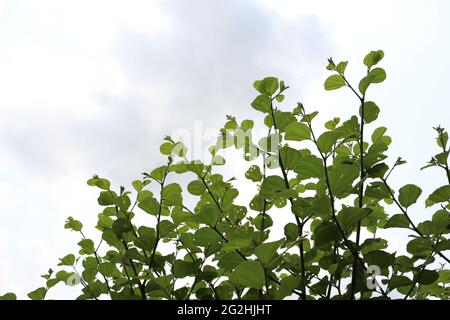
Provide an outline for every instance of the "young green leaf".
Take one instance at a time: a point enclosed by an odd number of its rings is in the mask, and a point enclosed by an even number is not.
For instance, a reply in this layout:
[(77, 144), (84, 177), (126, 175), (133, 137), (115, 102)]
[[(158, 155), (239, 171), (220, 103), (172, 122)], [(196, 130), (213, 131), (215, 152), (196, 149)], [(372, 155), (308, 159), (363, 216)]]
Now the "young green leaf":
[(285, 138), (287, 140), (297, 141), (301, 141), (310, 139), (310, 130), (306, 124), (298, 122), (293, 122), (288, 125), (287, 126), (285, 130), (286, 131)]
[(42, 287), (41, 287), (37, 289), (29, 293), (28, 292), (28, 297), (33, 300), (44, 300), (44, 298), (46, 294), (46, 288)]
[(344, 78), (340, 75), (339, 74), (335, 74), (330, 76), (325, 80), (324, 85), (325, 90), (333, 90), (338, 89), (344, 86), (345, 86), (345, 82)]
[(384, 226), (384, 228), (409, 228), (410, 223), (409, 222), (407, 218), (406, 218), (404, 214), (397, 214), (395, 215), (394, 215), (388, 220)]
[(432, 242), (430, 238), (424, 237), (418, 237), (408, 242), (406, 250), (411, 254), (416, 257), (422, 258), (429, 257), (427, 256), (431, 253), (432, 247)]
[(60, 259), (60, 263), (57, 265), (64, 266), (73, 266), (75, 262), (75, 256), (73, 254), (69, 254), (64, 257)]
[(409, 184), (404, 186), (399, 189), (399, 200), (400, 204), (404, 207), (407, 208), (416, 202), (420, 195), (421, 195), (422, 191), (418, 186), (411, 184)]
[(369, 68), (370, 68), (375, 65), (382, 60), (384, 56), (384, 52), (382, 50), (378, 50), (376, 51), (372, 51), (370, 52), (365, 56), (363, 61), (365, 65)]
[(431, 194), (429, 196), (426, 201), (426, 205), (427, 207), (438, 203), (446, 202), (450, 201), (450, 185), (446, 185), (437, 189)]
[(260, 111), (264, 113), (268, 113), (270, 112), (271, 104), (271, 100), (268, 96), (264, 95), (260, 95), (256, 97), (251, 104), (252, 107), (256, 110)]
[(366, 123), (370, 123), (376, 120), (378, 117), (380, 110), (378, 106), (372, 101), (366, 101), (360, 108), (360, 115), (362, 115), (362, 108), (364, 108), (364, 122)]
[(256, 80), (253, 85), (256, 90), (260, 93), (264, 95), (270, 96), (274, 94), (278, 89), (279, 87), (279, 83), (277, 78), (273, 77), (267, 77), (261, 80)]
[(259, 166), (255, 165), (253, 165), (246, 171), (245, 176), (246, 178), (254, 182), (258, 182), (261, 181), (262, 177), (262, 174), (260, 169)]

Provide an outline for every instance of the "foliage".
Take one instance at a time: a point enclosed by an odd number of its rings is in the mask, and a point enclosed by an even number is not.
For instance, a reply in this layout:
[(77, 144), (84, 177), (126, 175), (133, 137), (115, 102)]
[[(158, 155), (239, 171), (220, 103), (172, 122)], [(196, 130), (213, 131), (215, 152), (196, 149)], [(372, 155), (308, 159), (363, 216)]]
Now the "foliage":
[[(358, 102), (358, 114), (344, 121), (337, 117), (326, 122), (322, 134), (314, 128), (317, 112), (310, 112), (300, 103), (291, 111), (279, 109), (288, 86), (273, 76), (253, 82), (257, 95), (251, 104), (254, 109), (264, 114), (268, 135), (259, 141), (252, 139), (253, 119), (240, 122), (229, 115), (216, 144), (210, 148), (211, 160), (208, 164), (188, 159), (186, 146), (167, 137), (159, 150), (167, 159), (164, 165), (144, 174), (141, 179), (132, 182), (133, 190), (114, 190), (107, 179), (95, 176), (88, 180), (88, 185), (99, 188), (98, 204), (102, 207), (96, 227), (102, 236), (97, 242), (84, 236), (82, 223), (70, 217), (66, 220), (65, 228), (80, 234), (79, 252), (69, 254), (60, 259), (57, 273), (50, 269), (44, 277), (45, 285), (29, 293), (30, 299), (44, 299), (49, 289), (61, 282), (73, 285), (80, 281), (81, 293), (77, 299), (270, 299), (404, 299), (449, 298), (450, 269), (444, 264), (450, 262), (444, 252), (450, 250), (450, 182), (448, 133), (441, 127), (436, 127), (438, 152), (424, 168), (437, 167), (445, 171), (446, 184), (439, 187), (426, 198), (425, 206), (434, 208), (435, 212), (417, 225), (409, 216), (409, 208), (420, 205), (421, 187), (407, 183), (396, 192), (388, 182), (395, 168), (407, 162), (399, 157), (391, 166), (386, 154), (391, 141), (385, 127), (370, 128), (381, 110), (374, 101), (368, 100), (367, 94), (372, 86), (385, 80), (387, 74), (378, 65), (385, 55), (382, 51), (372, 51), (363, 60), (367, 71), (355, 90), (345, 75), (347, 61), (336, 63), (330, 57), (327, 68), (333, 73), (324, 82), (326, 91), (347, 87)], [(233, 184), (235, 178), (227, 179), (213, 170), (226, 161), (219, 153), (224, 148), (237, 148), (250, 164), (244, 176), (258, 188), (249, 205), (237, 203), (239, 191)], [(400, 228), (406, 229), (411, 237), (402, 255), (390, 250), (387, 241), (376, 234), (381, 228), (394, 233)], [(288, 221), (284, 228), (284, 236), (278, 239), (271, 234), (274, 219)], [(184, 189), (179, 183), (168, 183), (168, 176), (187, 175), (191, 180)], [(136, 215), (148, 215), (154, 222), (149, 225), (136, 225)], [(371, 275), (371, 269), (378, 272), (375, 285)], [(14, 294), (5, 294), (1, 299), (16, 299)], [(393, 207), (396, 214), (388, 215), (387, 211)], [(197, 203), (189, 209), (193, 198)]]

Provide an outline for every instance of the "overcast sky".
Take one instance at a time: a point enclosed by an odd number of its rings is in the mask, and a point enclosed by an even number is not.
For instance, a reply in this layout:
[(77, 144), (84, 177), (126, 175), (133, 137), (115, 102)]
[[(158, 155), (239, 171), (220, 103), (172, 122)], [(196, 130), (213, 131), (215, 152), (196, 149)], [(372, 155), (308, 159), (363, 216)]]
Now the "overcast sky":
[[(320, 122), (336, 116), (348, 117), (358, 109), (357, 102), (346, 89), (328, 93), (323, 90), (327, 57), (333, 56), (336, 61), (349, 60), (348, 75), (356, 83), (364, 73), (362, 59), (369, 50), (383, 49), (386, 53), (382, 65), (387, 71), (387, 81), (369, 90), (369, 96), (383, 109), (377, 125), (388, 127), (393, 141), (390, 152), (393, 158), (400, 155), (409, 161), (393, 176), (395, 187), (411, 182), (423, 186), (424, 195), (445, 183), (444, 176), (433, 169), (423, 172), (418, 170), (436, 151), (432, 126), (441, 125), (450, 127), (448, 96), (450, 67), (450, 3), (446, 1), (322, 1), (318, 0), (206, 1), (100, 1), (0, 0), (0, 293), (14, 291), (21, 297), (42, 284), (39, 276), (58, 263), (58, 258), (76, 250), (77, 236), (63, 229), (66, 216), (75, 216), (92, 229), (99, 209), (96, 204), (97, 191), (85, 185), (86, 178), (95, 173), (110, 178), (115, 185), (129, 185), (132, 180), (163, 161), (158, 155), (158, 148), (164, 136), (176, 132), (191, 132), (200, 125), (204, 132), (219, 129), (228, 113), (242, 119), (249, 117), (261, 118), (249, 105), (255, 95), (252, 81), (271, 74), (283, 79), (291, 86), (283, 108), (292, 109), (296, 101), (302, 101), (308, 109), (320, 111)], [(228, 175), (243, 178), (242, 161), (236, 160), (226, 168)], [(52, 297), (74, 297), (74, 290), (61, 288), (54, 291)], [(418, 221), (430, 213), (417, 210), (413, 214)]]

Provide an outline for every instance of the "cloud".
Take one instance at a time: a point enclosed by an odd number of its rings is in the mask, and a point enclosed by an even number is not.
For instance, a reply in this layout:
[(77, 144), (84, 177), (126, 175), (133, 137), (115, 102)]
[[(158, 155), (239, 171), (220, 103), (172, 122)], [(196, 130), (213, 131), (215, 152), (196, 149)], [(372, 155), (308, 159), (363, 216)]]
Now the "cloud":
[[(14, 79), (3, 79), (16, 94), (3, 99), (2, 109), (11, 110), (0, 129), (2, 148), (27, 170), (49, 174), (65, 170), (68, 165), (91, 167), (122, 178), (147, 167), (155, 160), (154, 153), (164, 135), (182, 127), (190, 127), (193, 120), (200, 120), (212, 127), (220, 128), (226, 114), (250, 114), (249, 102), (254, 94), (251, 85), (254, 79), (269, 75), (278, 75), (287, 81), (310, 76), (311, 71), (323, 65), (323, 59), (328, 48), (327, 41), (315, 16), (308, 16), (287, 22), (253, 2), (221, 2), (199, 1), (192, 3), (165, 0), (157, 10), (162, 16), (161, 21), (169, 21), (168, 26), (157, 32), (150, 32), (150, 27), (137, 27), (124, 22), (113, 27), (118, 32), (110, 48), (91, 52), (93, 57), (87, 57), (83, 47), (74, 54), (53, 48), (45, 42), (42, 46), (26, 37), (18, 41), (10, 52), (11, 63), (8, 72)], [(46, 25), (42, 26), (37, 18), (38, 30), (48, 31)], [(51, 41), (51, 36), (45, 36), (46, 42)], [(97, 25), (91, 25), (94, 34)], [(84, 34), (85, 26), (79, 31)]]

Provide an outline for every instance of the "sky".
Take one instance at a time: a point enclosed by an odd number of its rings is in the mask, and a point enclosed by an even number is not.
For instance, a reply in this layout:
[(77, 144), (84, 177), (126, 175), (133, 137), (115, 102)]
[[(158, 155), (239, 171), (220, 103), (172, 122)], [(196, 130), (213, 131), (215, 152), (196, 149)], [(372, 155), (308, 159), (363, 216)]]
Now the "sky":
[[(272, 75), (284, 80), (290, 87), (283, 108), (292, 109), (297, 101), (303, 102), (307, 109), (320, 111), (319, 123), (339, 115), (344, 119), (356, 112), (359, 105), (348, 90), (324, 92), (323, 81), (327, 76), (326, 61), (331, 55), (336, 61), (349, 60), (348, 77), (356, 84), (364, 73), (363, 56), (371, 50), (384, 49), (385, 57), (381, 64), (387, 71), (387, 81), (370, 89), (369, 98), (377, 102), (382, 111), (376, 124), (388, 127), (388, 134), (394, 139), (389, 152), (393, 161), (399, 155), (409, 161), (391, 177), (395, 188), (411, 182), (425, 189), (420, 201), (431, 191), (445, 183), (444, 176), (434, 169), (418, 170), (436, 151), (432, 126), (440, 125), (450, 128), (448, 97), (450, 65), (450, 4), (446, 1), (368, 1), (276, 0), (114, 1), (0, 0), (0, 292), (15, 291), (20, 298), (44, 283), (39, 276), (66, 254), (75, 251), (78, 237), (63, 228), (66, 216), (74, 216), (92, 230), (100, 210), (96, 202), (97, 192), (84, 183), (93, 173), (109, 178), (115, 186), (127, 186), (143, 172), (164, 163), (157, 151), (165, 135), (190, 137), (196, 129), (206, 147), (213, 142), (228, 113), (240, 119), (251, 118), (263, 120), (249, 105), (255, 95), (253, 80)], [(223, 170), (224, 174), (242, 179), (247, 165), (237, 152)], [(76, 296), (76, 289), (61, 287), (50, 293), (50, 297), (69, 298)], [(430, 212), (412, 208), (412, 215), (416, 222), (429, 216)], [(241, 200), (249, 196), (240, 181)], [(394, 239), (392, 245), (395, 250), (401, 243)]]

